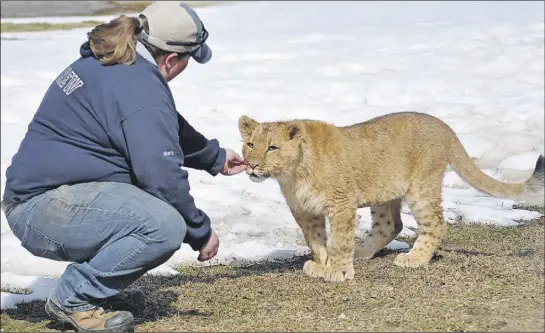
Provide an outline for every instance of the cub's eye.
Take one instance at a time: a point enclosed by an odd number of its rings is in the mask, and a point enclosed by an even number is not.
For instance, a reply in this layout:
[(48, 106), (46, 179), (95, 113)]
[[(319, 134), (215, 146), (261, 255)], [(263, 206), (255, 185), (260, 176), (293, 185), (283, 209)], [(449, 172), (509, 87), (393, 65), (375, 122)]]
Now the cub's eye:
[(274, 146), (269, 146), (267, 150), (268, 151), (274, 151), (278, 149), (278, 147)]
[(253, 148), (253, 143), (249, 142), (248, 144), (247, 142), (247, 146), (250, 148)]

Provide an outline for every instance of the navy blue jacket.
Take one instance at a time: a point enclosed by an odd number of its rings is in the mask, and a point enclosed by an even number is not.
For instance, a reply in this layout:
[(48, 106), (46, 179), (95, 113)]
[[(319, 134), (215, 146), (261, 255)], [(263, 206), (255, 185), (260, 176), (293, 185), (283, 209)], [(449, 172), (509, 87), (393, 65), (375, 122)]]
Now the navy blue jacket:
[(199, 249), (211, 238), (210, 218), (196, 206), (190, 191), (187, 172), (181, 166), (207, 171), (214, 176), (218, 174), (225, 161), (225, 150), (220, 147), (217, 140), (209, 140), (197, 131), (177, 112), (172, 94), (169, 87), (156, 66), (138, 54), (136, 63), (129, 66), (125, 65), (103, 66), (91, 53), (87, 42), (80, 47), (81, 57), (65, 69), (49, 87), (6, 174), (6, 184), (3, 198), (5, 202), (22, 202), (32, 197), (65, 184), (99, 181), (120, 182), (132, 184), (172, 205), (183, 217), (187, 225), (187, 232), (184, 242), (189, 244), (195, 251)]

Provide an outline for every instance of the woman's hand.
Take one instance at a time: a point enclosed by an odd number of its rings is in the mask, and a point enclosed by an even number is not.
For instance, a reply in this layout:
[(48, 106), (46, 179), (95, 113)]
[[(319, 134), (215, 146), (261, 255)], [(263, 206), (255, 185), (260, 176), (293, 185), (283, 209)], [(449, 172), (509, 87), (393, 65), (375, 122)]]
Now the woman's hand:
[(209, 260), (216, 256), (219, 246), (219, 238), (217, 234), (214, 230), (212, 230), (212, 234), (208, 242), (207, 243), (199, 252), (198, 260), (202, 262), (205, 261)]
[(234, 151), (226, 148), (226, 159), (223, 167), (220, 173), (227, 176), (235, 175), (243, 171), (247, 168), (247, 164), (245, 160)]

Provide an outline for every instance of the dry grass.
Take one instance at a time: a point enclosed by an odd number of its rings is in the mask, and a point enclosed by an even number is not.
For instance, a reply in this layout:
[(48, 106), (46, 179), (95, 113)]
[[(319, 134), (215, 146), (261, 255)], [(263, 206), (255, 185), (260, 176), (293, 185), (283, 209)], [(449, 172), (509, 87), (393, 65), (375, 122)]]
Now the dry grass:
[[(104, 22), (94, 21), (95, 20), (90, 21), (64, 23), (45, 23), (41, 22), (35, 23), (1, 23), (1, 32), (31, 32), (40, 31), (63, 30), (67, 30), (76, 28), (93, 27)], [(153, 2), (151, 1), (111, 1), (110, 7), (99, 10), (91, 14), (92, 16), (111, 15), (131, 13), (141, 12), (147, 6)], [(232, 3), (234, 1), (183, 1), (193, 8), (209, 6), (228, 3)]]
[[(150, 4), (154, 1), (111, 1), (111, 5), (109, 8), (105, 8), (95, 12), (93, 15), (112, 15), (124, 13), (133, 13), (140, 12)], [(182, 1), (190, 6), (190, 7), (195, 8), (209, 6), (228, 2), (230, 1), (194, 1), (188, 0), (190, 1)]]
[(2, 33), (11, 32), (34, 32), (39, 31), (62, 30), (66, 30), (78, 28), (89, 27), (93, 27), (97, 25), (103, 23), (99, 21), (83, 21), (81, 22), (57, 23), (46, 23), (42, 22), (30, 23), (15, 23), (5, 22), (0, 24), (0, 28)]
[(140, 12), (150, 4), (153, 2), (151, 1), (109, 1), (111, 7), (101, 9), (91, 14), (96, 16), (105, 15), (111, 15), (127, 13), (131, 13)]
[(24, 288), (1, 288), (1, 292), (6, 292), (14, 294), (27, 295), (31, 293), (28, 289)]
[[(145, 277), (136, 283), (148, 294), (148, 308), (134, 314), (138, 321), (137, 331), (400, 331), (544, 331), (544, 238), (545, 218), (513, 228), (506, 228), (482, 225), (451, 225), (449, 233), (432, 265), (423, 270), (407, 270), (394, 267), (392, 263), (396, 253), (385, 251), (371, 261), (358, 260), (356, 264), (356, 280), (342, 284), (331, 284), (306, 277), (301, 271), (302, 264), (306, 258), (299, 258), (294, 262), (275, 264), (262, 264), (240, 269), (224, 266), (204, 268), (183, 268), (179, 277)], [(51, 325), (44, 315), (43, 302), (33, 302), (2, 313), (2, 327), (4, 331), (39, 331), (60, 329)]]

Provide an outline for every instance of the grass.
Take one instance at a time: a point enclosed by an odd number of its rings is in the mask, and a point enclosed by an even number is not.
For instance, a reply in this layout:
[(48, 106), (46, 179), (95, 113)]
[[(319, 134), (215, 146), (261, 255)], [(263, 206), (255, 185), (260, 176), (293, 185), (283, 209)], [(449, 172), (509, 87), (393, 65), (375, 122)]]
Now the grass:
[(108, 15), (112, 15), (126, 13), (130, 13), (141, 12), (145, 8), (153, 2), (151, 1), (110, 1), (110, 7), (101, 9), (91, 14), (91, 15), (95, 16)]
[[(65, 30), (88, 27), (93, 27), (104, 22), (91, 20), (81, 22), (61, 23), (44, 23), (40, 22), (36, 23), (1, 23), (1, 32), (31, 32), (40, 31)], [(141, 12), (145, 8), (153, 1), (110, 1), (110, 7), (102, 9), (90, 14), (90, 16), (112, 15)], [(183, 1), (193, 8), (217, 5), (221, 3), (228, 3), (233, 1)]]
[[(124, 13), (131, 13), (140, 12), (154, 1), (111, 1), (111, 6), (107, 8), (102, 9), (95, 12), (91, 15), (112, 15)], [(204, 7), (214, 5), (221, 3), (230, 2), (228, 1), (182, 1), (193, 8)]]
[(30, 291), (24, 288), (1, 288), (1, 292), (5, 292), (15, 294), (26, 295), (30, 294)]
[(62, 30), (66, 30), (78, 28), (89, 27), (93, 27), (97, 25), (103, 23), (99, 21), (92, 21), (73, 22), (61, 23), (46, 23), (42, 22), (28, 23), (18, 23), (4, 22), (0, 24), (0, 30), (2, 33), (11, 32), (32, 32), (41, 31)]
[[(378, 331), (544, 331), (544, 239), (545, 218), (510, 228), (476, 224), (472, 225), (458, 224), (450, 226), (449, 233), (432, 264), (426, 269), (408, 270), (395, 267), (392, 263), (397, 253), (383, 250), (373, 261), (356, 260), (356, 280), (341, 284), (332, 284), (307, 277), (300, 271), (305, 258), (298, 258), (294, 262), (260, 264), (244, 268), (225, 266), (179, 269), (183, 274), (173, 277), (158, 277), (146, 276), (135, 284), (149, 295), (147, 309), (134, 313), (138, 323), (136, 330), (141, 332), (162, 331)], [(35, 301), (1, 313), (3, 331), (50, 331), (62, 329), (45, 317), (42, 301)]]

